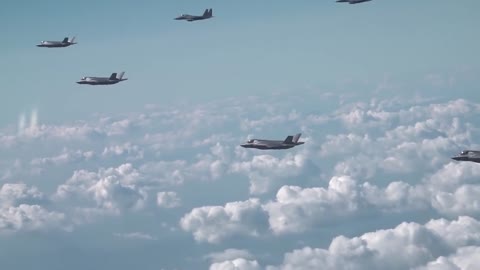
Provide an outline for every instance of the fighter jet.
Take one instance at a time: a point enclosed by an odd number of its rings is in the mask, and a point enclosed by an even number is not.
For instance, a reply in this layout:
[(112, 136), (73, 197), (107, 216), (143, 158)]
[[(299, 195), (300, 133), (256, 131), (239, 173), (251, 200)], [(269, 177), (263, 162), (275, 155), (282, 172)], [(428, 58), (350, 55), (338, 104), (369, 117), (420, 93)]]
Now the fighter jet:
[(75, 38), (74, 36), (70, 41), (68, 37), (66, 37), (61, 41), (41, 41), (41, 43), (35, 46), (40, 47), (54, 48), (63, 47), (67, 47), (77, 43), (74, 42)]
[(298, 142), (299, 139), (301, 135), (301, 133), (299, 133), (294, 136), (288, 136), (284, 141), (278, 140), (274, 140), (254, 139), (248, 140), (245, 144), (241, 144), (242, 147), (247, 148), (254, 148), (263, 150), (284, 149), (288, 149), (294, 147), (298, 145), (304, 144), (304, 142)]
[(203, 14), (202, 16), (191, 15), (187, 14), (183, 14), (175, 19), (176, 20), (186, 20), (190, 22), (200, 20), (209, 19), (213, 17), (213, 10), (211, 9), (206, 9)]
[(99, 85), (108, 85), (115, 84), (122, 81), (128, 80), (127, 78), (123, 78), (123, 76), (125, 72), (121, 72), (119, 77), (117, 79), (117, 73), (112, 73), (110, 77), (84, 77), (79, 81), (76, 83), (80, 84)]
[(370, 1), (372, 0), (337, 0), (336, 2), (342, 3), (345, 2), (351, 4), (356, 4)]
[(465, 150), (456, 156), (452, 157), (453, 160), (460, 161), (469, 161), (473, 162), (480, 163), (480, 151), (470, 150)]

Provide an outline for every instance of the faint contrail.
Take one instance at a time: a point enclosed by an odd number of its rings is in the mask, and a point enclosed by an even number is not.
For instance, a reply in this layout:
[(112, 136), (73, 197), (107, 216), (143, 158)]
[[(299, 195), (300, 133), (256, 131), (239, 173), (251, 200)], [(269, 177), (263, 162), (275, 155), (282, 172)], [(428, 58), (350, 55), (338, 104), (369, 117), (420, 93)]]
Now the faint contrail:
[(30, 133), (36, 131), (38, 128), (38, 111), (35, 109), (33, 109), (30, 115), (30, 119), (29, 126), (27, 126), (27, 119), (24, 112), (19, 115), (18, 126), (18, 134), (21, 135), (25, 135), (26, 133)]
[(18, 124), (18, 134), (21, 135), (24, 133), (26, 122), (25, 114), (23, 113), (21, 113), (19, 117)]
[(32, 131), (37, 129), (38, 123), (38, 113), (36, 109), (33, 109), (31, 113), (30, 126), (30, 130)]

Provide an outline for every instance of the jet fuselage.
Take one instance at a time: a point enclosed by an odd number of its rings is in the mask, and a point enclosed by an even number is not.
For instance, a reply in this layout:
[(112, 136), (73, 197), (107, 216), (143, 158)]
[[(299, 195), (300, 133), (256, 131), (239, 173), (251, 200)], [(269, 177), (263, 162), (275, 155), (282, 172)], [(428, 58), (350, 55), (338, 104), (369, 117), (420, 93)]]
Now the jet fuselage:
[(83, 80), (78, 81), (77, 84), (99, 85), (110, 85), (115, 84), (122, 81), (127, 80), (126, 78), (124, 79), (112, 79), (104, 77), (85, 77), (81, 79)]
[(248, 140), (246, 143), (239, 145), (245, 148), (253, 148), (263, 150), (272, 150), (289, 149), (294, 147), (298, 145), (304, 144), (304, 142), (300, 142), (298, 141), (301, 135), (300, 133), (293, 136), (288, 136), (284, 141), (278, 140), (253, 139)]
[(284, 141), (276, 140), (265, 140), (253, 139), (252, 142), (248, 142), (244, 144), (241, 145), (242, 147), (247, 148), (253, 148), (263, 150), (274, 150), (289, 149), (294, 147), (298, 145), (304, 144), (304, 142), (290, 143), (284, 143)]
[(63, 47), (67, 47), (76, 44), (74, 41), (75, 41), (75, 37), (74, 36), (71, 40), (67, 37), (66, 37), (61, 41), (41, 41), (41, 43), (35, 46), (39, 47), (56, 48)]
[(342, 3), (343, 3), (356, 4), (370, 1), (372, 0), (337, 0), (337, 2)]
[(480, 151), (470, 150), (465, 150), (456, 156), (452, 157), (453, 160), (460, 161), (468, 161), (478, 163), (480, 163)]
[(177, 20), (185, 20), (190, 22), (195, 21), (209, 19), (213, 17), (213, 13), (212, 9), (206, 9), (203, 15), (199, 16), (195, 15), (183, 14), (180, 16), (173, 19)]

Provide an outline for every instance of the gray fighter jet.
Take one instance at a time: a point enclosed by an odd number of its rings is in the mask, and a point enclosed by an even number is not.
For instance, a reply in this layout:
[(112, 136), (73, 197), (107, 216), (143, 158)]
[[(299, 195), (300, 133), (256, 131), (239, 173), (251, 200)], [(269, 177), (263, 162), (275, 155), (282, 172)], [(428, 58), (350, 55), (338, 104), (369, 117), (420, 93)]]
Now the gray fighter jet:
[(456, 156), (452, 157), (453, 160), (460, 161), (469, 161), (473, 162), (480, 163), (480, 151), (470, 150), (465, 150)]
[(63, 47), (67, 47), (77, 43), (74, 42), (75, 38), (74, 36), (70, 41), (68, 37), (66, 37), (61, 41), (41, 41), (41, 43), (35, 46), (39, 47), (56, 48)]
[(343, 3), (356, 4), (370, 1), (372, 0), (338, 0), (335, 2)]
[(299, 133), (294, 136), (288, 136), (284, 141), (278, 140), (274, 140), (254, 139), (248, 140), (245, 144), (241, 144), (242, 147), (247, 148), (254, 148), (263, 150), (267, 150), (288, 149), (294, 147), (298, 145), (304, 144), (304, 142), (298, 142), (299, 139), (301, 135), (301, 133)]
[(80, 84), (99, 85), (108, 85), (115, 84), (122, 81), (128, 80), (127, 78), (123, 78), (123, 76), (125, 72), (121, 72), (119, 77), (117, 79), (117, 73), (112, 73), (110, 77), (84, 77), (79, 81), (76, 83)]
[(207, 9), (203, 12), (205, 13), (201, 16), (191, 15), (187, 14), (183, 14), (175, 19), (176, 20), (186, 20), (190, 22), (200, 20), (209, 19), (213, 17), (213, 10), (211, 9)]

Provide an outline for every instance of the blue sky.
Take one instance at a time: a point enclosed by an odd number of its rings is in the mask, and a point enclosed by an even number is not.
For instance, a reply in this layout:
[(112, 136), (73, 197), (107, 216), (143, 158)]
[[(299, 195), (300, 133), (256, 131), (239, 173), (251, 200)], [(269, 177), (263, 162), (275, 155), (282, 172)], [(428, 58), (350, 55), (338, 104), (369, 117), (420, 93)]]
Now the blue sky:
[[(214, 1), (143, 1), (139, 4), (128, 1), (97, 1), (94, 6), (90, 3), (52, 0), (40, 3), (7, 1), (2, 9), (0, 19), (3, 36), (8, 37), (0, 46), (3, 65), (0, 70), (4, 78), (2, 92), (8, 97), (0, 104), (5, 112), (0, 119), (2, 125), (14, 122), (21, 111), (37, 107), (43, 120), (52, 121), (83, 116), (95, 111), (121, 111), (127, 108), (136, 109), (147, 103), (196, 102), (256, 94), (268, 94), (275, 91), (302, 91), (305, 87), (336, 88), (346, 80), (377, 82), (387, 74), (405, 82), (429, 73), (448, 72), (465, 66), (478, 70), (478, 57), (476, 51), (480, 43), (475, 27), (479, 23), (474, 13), (479, 4), (475, 1), (463, 1), (461, 5), (451, 1), (419, 1), (414, 4), (404, 1), (378, 1), (361, 5), (336, 4), (331, 1), (301, 1), (294, 4), (287, 1), (236, 2)], [(87, 87), (73, 84), (84, 75), (105, 75), (124, 69), (130, 81), (114, 87)], [(204, 7), (214, 7), (216, 17), (212, 20), (192, 24), (171, 20), (180, 13), (201, 13)], [(59, 39), (76, 34), (78, 46), (57, 50), (41, 49), (34, 46), (38, 41)]]
[[(360, 269), (432, 267), (438, 264), (475, 265), (480, 250), (479, 167), (474, 164), (454, 162), (448, 158), (464, 148), (480, 148), (478, 77), (479, 72), (478, 1), (423, 0), (419, 1), (374, 0), (366, 4), (351, 5), (325, 1), (105, 1), (6, 1), (0, 10), (2, 92), (0, 122), (0, 269), (133, 269), (270, 269), (348, 269), (353, 264)], [(237, 145), (251, 137), (280, 139), (300, 131), (305, 144), (288, 151), (267, 152), (243, 149)], [(74, 84), (82, 75), (104, 76), (124, 70), (129, 80), (113, 86), (93, 87)], [(56, 40), (75, 35), (79, 44), (65, 49), (47, 49), (34, 47), (40, 40)], [(214, 8), (214, 19), (190, 23), (172, 20), (181, 13), (200, 14), (208, 7)], [(397, 247), (411, 245), (415, 256)]]

